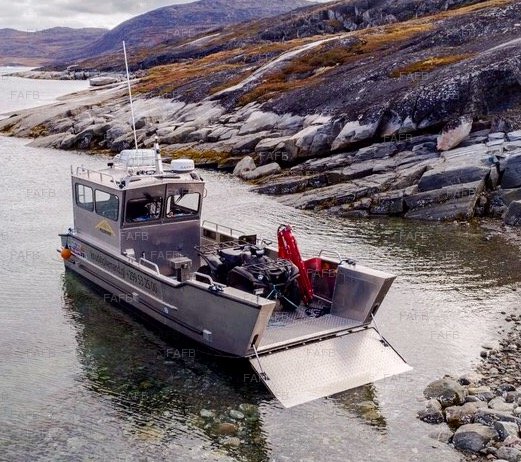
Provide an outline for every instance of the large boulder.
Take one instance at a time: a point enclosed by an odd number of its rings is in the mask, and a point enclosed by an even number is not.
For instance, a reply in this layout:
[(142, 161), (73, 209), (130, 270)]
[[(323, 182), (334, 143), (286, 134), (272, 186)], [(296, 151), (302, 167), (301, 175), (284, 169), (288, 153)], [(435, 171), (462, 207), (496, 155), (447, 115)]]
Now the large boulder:
[(159, 141), (158, 139), (159, 144), (164, 145), (169, 145), (186, 142), (190, 134), (196, 130), (196, 127), (191, 125), (185, 124), (163, 135), (159, 135)]
[(431, 382), (424, 391), (424, 396), (429, 399), (437, 399), (443, 407), (448, 407), (454, 405), (459, 405), (465, 403), (465, 389), (455, 380), (447, 377), (442, 379)]
[(497, 437), (497, 434), (495, 430), (487, 426), (475, 423), (473, 424), (467, 424), (460, 427), (458, 429), (454, 434), (453, 441), (455, 447), (460, 450), (474, 452), (476, 453), (484, 449), (491, 440)]
[(289, 160), (293, 160), (298, 158), (315, 157), (329, 152), (336, 133), (337, 133), (337, 127), (335, 123), (331, 122), (324, 125), (310, 125), (295, 134), (286, 140), (285, 144), (285, 148), (289, 155)]
[(276, 179), (271, 179), (265, 184), (254, 189), (257, 193), (272, 195), (278, 195), (293, 194), (305, 191), (310, 188), (319, 188), (327, 185), (327, 177), (323, 174), (316, 174), (318, 175), (306, 176), (302, 176), (298, 175)]
[(105, 138), (110, 142), (111, 142), (123, 136), (128, 135), (132, 131), (130, 126), (128, 125), (123, 124), (119, 123), (115, 123), (106, 131)]
[(256, 169), (256, 165), (252, 157), (250, 156), (245, 156), (238, 162), (233, 171), (233, 175), (236, 176), (241, 176), (243, 173), (255, 170)]
[(485, 181), (478, 181), (472, 183), (451, 185), (439, 189), (421, 192), (405, 197), (405, 201), (408, 211), (405, 215), (406, 218), (434, 221), (468, 220), (474, 216), (474, 212), (479, 195), (483, 192), (485, 185)]
[(397, 191), (392, 191), (387, 193), (379, 194), (374, 197), (370, 211), (371, 214), (378, 215), (401, 215), (404, 210), (404, 190), (399, 190)]
[(272, 130), (280, 121), (281, 117), (273, 112), (254, 111), (248, 118), (242, 126), (239, 131), (239, 135), (245, 135), (255, 133), (266, 130)]
[(490, 166), (467, 165), (454, 162), (447, 162), (445, 163), (440, 163), (430, 170), (427, 170), (421, 178), (418, 184), (419, 191), (429, 191), (442, 188), (447, 186), (470, 183), (486, 179), (490, 173)]
[(346, 149), (354, 143), (372, 138), (374, 136), (378, 126), (378, 122), (376, 122), (365, 124), (361, 124), (360, 121), (351, 121), (346, 124), (332, 143), (331, 150), (337, 150)]
[(463, 140), (467, 138), (471, 131), (473, 122), (472, 117), (467, 117), (465, 116), (448, 123), (443, 130), (437, 141), (437, 148), (441, 151), (447, 151), (459, 145)]
[(262, 132), (254, 133), (241, 136), (236, 136), (231, 138), (225, 142), (230, 145), (230, 151), (232, 155), (249, 154), (254, 152), (256, 145), (262, 140), (268, 136), (270, 136), (270, 133), (264, 131)]
[(281, 168), (280, 165), (274, 162), (272, 163), (257, 167), (256, 169), (249, 171), (244, 171), (239, 175), (242, 179), (249, 180), (255, 180), (264, 177), (277, 174), (281, 172)]
[(505, 189), (521, 187), (521, 153), (510, 155), (506, 160), (505, 167), (501, 183), (502, 188)]
[(504, 218), (504, 224), (511, 226), (521, 226), (521, 201), (514, 201), (509, 204), (506, 214)]

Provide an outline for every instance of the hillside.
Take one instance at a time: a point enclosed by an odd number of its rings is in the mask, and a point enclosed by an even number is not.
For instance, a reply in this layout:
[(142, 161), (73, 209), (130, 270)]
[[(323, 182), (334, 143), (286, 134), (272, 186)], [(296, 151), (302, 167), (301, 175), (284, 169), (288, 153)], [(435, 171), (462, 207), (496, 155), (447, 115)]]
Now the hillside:
[[(487, 215), (500, 217), (511, 203), (521, 200), (521, 0), (434, 0), (428, 3), (417, 0), (351, 0), (313, 6), (268, 20), (262, 19), (205, 33), (181, 43), (167, 42), (133, 56), (133, 69), (141, 68), (143, 76), (134, 82), (138, 142), (143, 146), (152, 146), (156, 134), (166, 154), (185, 156), (230, 170), (249, 155), (262, 170), (242, 176), (256, 182), (260, 193), (279, 195), (288, 204), (307, 209), (322, 209), (341, 216), (396, 215), (412, 218), (455, 220)], [(0, 122), (0, 130), (14, 135), (40, 137), (36, 145), (70, 149), (99, 149), (117, 152), (132, 145), (128, 100), (123, 84), (109, 91), (92, 92), (38, 113), (26, 111)]]
[(261, 2), (254, 0), (200, 0), (193, 3), (173, 5), (156, 9), (135, 17), (123, 23), (109, 31), (76, 54), (71, 53), (68, 57), (77, 59), (92, 57), (121, 50), (121, 41), (125, 40), (130, 47), (148, 48), (168, 40), (173, 40), (177, 42), (205, 31), (246, 21), (257, 18), (273, 17), (304, 6), (309, 6), (310, 2), (303, 0), (278, 0), (274, 2)]
[(0, 65), (16, 65), (39, 66), (75, 53), (97, 39), (105, 33), (106, 29), (91, 28), (75, 29), (63, 27), (33, 32), (28, 32), (11, 29), (0, 29)]

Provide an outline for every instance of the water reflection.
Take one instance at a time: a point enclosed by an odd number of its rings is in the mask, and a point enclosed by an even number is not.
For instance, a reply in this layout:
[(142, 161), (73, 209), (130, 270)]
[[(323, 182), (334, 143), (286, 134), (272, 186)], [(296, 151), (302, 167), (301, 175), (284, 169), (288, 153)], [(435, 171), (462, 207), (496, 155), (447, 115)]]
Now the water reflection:
[[(85, 282), (68, 271), (64, 278), (64, 307), (77, 329), (78, 355), (83, 368), (85, 386), (99, 393), (110, 397), (112, 405), (120, 410), (126, 421), (128, 431), (138, 438), (166, 443), (177, 438), (180, 434), (203, 433), (217, 444), (246, 460), (268, 461), (268, 447), (262, 431), (262, 421), (258, 409), (259, 402), (270, 398), (265, 389), (255, 380), (247, 380), (252, 373), (243, 361), (232, 361), (210, 356), (195, 348), (192, 342), (164, 333), (156, 326), (153, 333), (142, 325), (142, 321), (108, 304), (91, 293)], [(239, 448), (226, 447), (237, 442), (229, 437), (239, 437), (242, 443)]]
[[(266, 462), (271, 461), (268, 433), (263, 430), (262, 408), (269, 402), (269, 407), (280, 407), (254, 374), (246, 361), (219, 357), (198, 348), (193, 342), (166, 331), (157, 325), (144, 324), (144, 320), (109, 304), (100, 296), (93, 292), (94, 286), (67, 270), (63, 280), (64, 311), (76, 330), (77, 353), (82, 369), (80, 384), (110, 400), (110, 404), (118, 411), (128, 434), (137, 439), (167, 445), (182, 437), (189, 437), (194, 434), (207, 438), (217, 447), (239, 460)], [(376, 390), (372, 384), (329, 397), (335, 405), (337, 414), (356, 416), (362, 423), (383, 431), (387, 423), (378, 408)]]

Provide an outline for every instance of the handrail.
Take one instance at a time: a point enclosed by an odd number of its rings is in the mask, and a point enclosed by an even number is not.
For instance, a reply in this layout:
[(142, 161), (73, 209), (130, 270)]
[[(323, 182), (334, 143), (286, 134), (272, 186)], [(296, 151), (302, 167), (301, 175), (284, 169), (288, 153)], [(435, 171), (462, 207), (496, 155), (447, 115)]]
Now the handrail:
[(225, 231), (229, 231), (229, 235), (233, 237), (235, 232), (236, 233), (240, 236), (245, 234), (245, 232), (240, 230), (235, 229), (228, 226), (222, 225), (208, 220), (204, 220), (202, 224), (203, 229), (206, 225), (212, 225), (216, 228), (215, 229), (216, 232), (220, 232), (218, 228), (224, 228)]
[(108, 177), (110, 181), (116, 184), (116, 182), (115, 178), (111, 175), (107, 173), (100, 171), (96, 170), (92, 170), (82, 166), (78, 166), (76, 170), (76, 175), (84, 174), (86, 173), (88, 179), (90, 179), (91, 173), (94, 177), (94, 174), (99, 175), (100, 182), (103, 182), (103, 177)]
[(202, 273), (198, 272), (194, 272), (193, 274), (194, 278), (196, 276), (201, 278), (206, 279), (209, 281), (209, 285), (214, 285), (214, 283), (213, 279), (209, 275)]
[(144, 266), (155, 271), (158, 275), (160, 275), (160, 271), (159, 270), (158, 265), (150, 261), (143, 257), (142, 256), (139, 260), (139, 264)]
[[(210, 287), (213, 287), (223, 289), (227, 287), (225, 284), (222, 284), (214, 281), (210, 275), (203, 273), (197, 272), (192, 273), (192, 275), (194, 280), (196, 276), (207, 280)], [(199, 281), (197, 282), (201, 282), (203, 281)]]
[(339, 265), (345, 262), (349, 265), (356, 265), (357, 261), (351, 258), (342, 258), (338, 252), (325, 249), (322, 249), (319, 254), (319, 258), (320, 256), (321, 258), (322, 254), (326, 254), (333, 255), (337, 257), (339, 261)]
[(321, 257), (323, 253), (324, 254), (329, 254), (330, 256), (332, 255), (338, 257), (339, 261), (341, 261), (343, 260), (339, 253), (336, 251), (329, 250), (325, 249), (322, 249), (319, 254), (318, 256)]

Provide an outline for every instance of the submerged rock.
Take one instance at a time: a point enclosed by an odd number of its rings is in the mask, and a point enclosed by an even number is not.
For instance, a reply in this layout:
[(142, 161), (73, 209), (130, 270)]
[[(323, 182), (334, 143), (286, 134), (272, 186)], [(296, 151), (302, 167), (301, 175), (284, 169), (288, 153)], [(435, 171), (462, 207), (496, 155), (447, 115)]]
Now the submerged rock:
[(215, 417), (215, 412), (214, 412), (210, 410), (203, 409), (200, 411), (200, 415), (201, 417), (210, 419)]
[(229, 414), (231, 418), (236, 420), (240, 420), (244, 419), (245, 415), (241, 412), (233, 409), (229, 411)]
[(241, 444), (241, 440), (237, 437), (227, 437), (223, 439), (222, 444), (226, 446), (233, 447), (239, 447)]
[(221, 435), (228, 435), (232, 436), (237, 434), (238, 430), (238, 426), (232, 423), (224, 422), (225, 423), (220, 423), (217, 428), (217, 433)]

